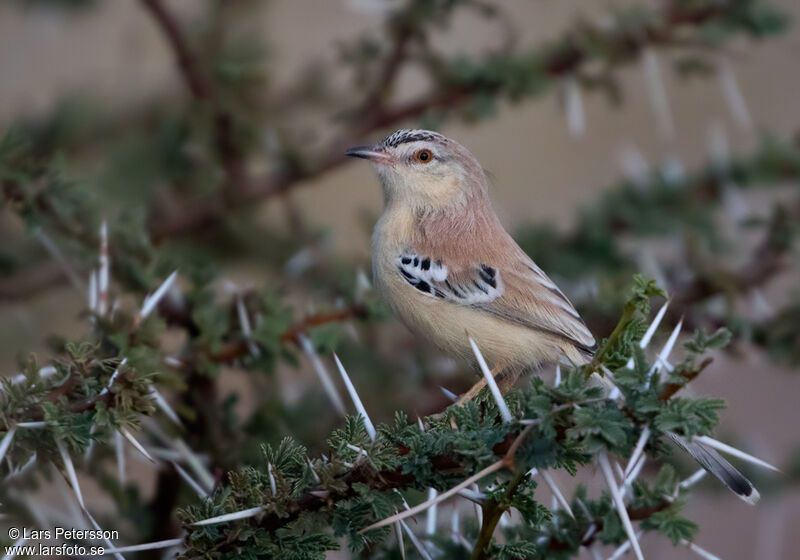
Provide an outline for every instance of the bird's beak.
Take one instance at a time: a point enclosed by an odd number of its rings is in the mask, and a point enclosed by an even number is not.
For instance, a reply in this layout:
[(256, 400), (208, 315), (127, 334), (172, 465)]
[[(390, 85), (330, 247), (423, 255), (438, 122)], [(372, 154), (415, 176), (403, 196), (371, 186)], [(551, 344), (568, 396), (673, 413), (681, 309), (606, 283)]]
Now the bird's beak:
[(380, 146), (357, 146), (346, 151), (346, 156), (358, 158), (366, 159), (375, 163), (387, 163), (390, 161), (390, 157)]

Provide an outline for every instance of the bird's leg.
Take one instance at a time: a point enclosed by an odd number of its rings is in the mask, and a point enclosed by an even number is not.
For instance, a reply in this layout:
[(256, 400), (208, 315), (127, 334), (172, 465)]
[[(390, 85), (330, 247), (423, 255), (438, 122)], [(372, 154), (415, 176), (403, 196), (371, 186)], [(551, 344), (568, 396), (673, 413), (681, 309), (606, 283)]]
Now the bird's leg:
[[(459, 397), (455, 404), (461, 406), (475, 398), (482, 389), (486, 386), (487, 382), (485, 377), (483, 377), (475, 384), (469, 390)], [(492, 368), (491, 373), (495, 378), (503, 371), (504, 367), (499, 365)], [(515, 376), (514, 380), (516, 380)]]

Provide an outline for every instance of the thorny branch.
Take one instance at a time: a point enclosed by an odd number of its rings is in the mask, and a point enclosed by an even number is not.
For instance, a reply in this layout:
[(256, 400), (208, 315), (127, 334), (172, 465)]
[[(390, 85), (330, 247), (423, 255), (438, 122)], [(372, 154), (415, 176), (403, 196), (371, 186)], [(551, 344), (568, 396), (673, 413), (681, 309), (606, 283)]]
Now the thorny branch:
[(180, 26), (173, 15), (160, 0), (142, 0), (143, 5), (148, 9), (157, 23), (161, 28), (173, 52), (184, 82), (196, 101), (210, 103), (213, 109), (214, 142), (219, 161), (226, 173), (228, 183), (226, 190), (238, 190), (246, 180), (243, 155), (234, 138), (234, 116), (224, 109), (211, 79), (205, 70), (202, 63), (192, 50)]
[(194, 98), (198, 100), (211, 100), (213, 93), (211, 81), (200, 63), (193, 53), (177, 21), (160, 0), (141, 0), (143, 5), (150, 11), (153, 17), (158, 23), (167, 39), (174, 54), (182, 77)]
[[(367, 307), (359, 303), (352, 306), (331, 312), (311, 315), (293, 325), (280, 335), (280, 341), (298, 344), (299, 335), (306, 333), (309, 329), (326, 324), (344, 321), (349, 319), (366, 317)], [(230, 363), (247, 355), (250, 351), (247, 341), (243, 340), (238, 340), (229, 343), (207, 356), (211, 361), (221, 363)]]
[[(175, 18), (160, 0), (141, 0), (162, 30), (175, 56), (180, 73), (194, 100), (211, 104), (214, 114), (215, 144), (218, 158), (226, 173), (226, 184), (218, 197), (202, 201), (160, 201), (151, 209), (149, 234), (154, 241), (185, 235), (218, 224), (232, 211), (286, 192), (336, 168), (346, 162), (345, 149), (372, 133), (438, 110), (454, 110), (470, 100), (474, 94), (499, 94), (503, 88), (502, 82), (477, 83), (446, 79), (427, 93), (414, 100), (387, 105), (394, 80), (407, 61), (409, 46), (415, 35), (408, 24), (395, 26), (391, 47), (380, 68), (375, 83), (340, 134), (321, 150), (315, 161), (302, 167), (279, 165), (267, 176), (258, 178), (247, 174), (244, 158), (233, 137), (234, 118), (221, 105), (215, 86)], [(645, 46), (680, 45), (684, 40), (678, 30), (687, 25), (699, 25), (725, 14), (726, 4), (669, 4), (658, 17), (644, 27), (597, 28), (583, 23), (559, 40), (540, 50), (543, 54), (537, 64), (543, 74), (555, 78), (571, 73), (579, 73), (583, 64), (598, 55), (586, 45), (593, 42), (602, 45), (608, 67), (631, 62)], [(63, 272), (48, 262), (25, 276), (7, 278), (0, 281), (0, 299), (28, 297), (63, 280)], [(586, 41), (576, 40), (583, 35), (592, 40)]]
[[(396, 33), (393, 47), (385, 61), (375, 87), (368, 95), (360, 110), (353, 115), (350, 125), (322, 151), (322, 155), (310, 170), (280, 169), (262, 180), (247, 181), (248, 186), (224, 207), (213, 202), (199, 205), (181, 219), (178, 212), (167, 212), (168, 220), (155, 220), (152, 235), (154, 239), (183, 235), (219, 222), (229, 210), (280, 194), (341, 165), (346, 161), (345, 150), (354, 142), (374, 132), (420, 116), (435, 110), (453, 110), (469, 100), (474, 93), (496, 94), (504, 86), (501, 82), (486, 84), (448, 82), (413, 101), (385, 106), (384, 98), (398, 72), (405, 62), (410, 33), (406, 27), (401, 27)], [(617, 58), (607, 63), (623, 64), (635, 60), (640, 51), (649, 45), (665, 46), (671, 43), (680, 44), (681, 40), (676, 35), (676, 30), (686, 25), (699, 25), (726, 12), (725, 4), (711, 4), (698, 6), (670, 4), (664, 11), (658, 23), (639, 30), (626, 30), (603, 33), (594, 28), (577, 30), (593, 35), (595, 39), (605, 44), (606, 52), (615, 53)], [(582, 64), (590, 60), (592, 55), (580, 42), (572, 40), (572, 32), (567, 32), (568, 39), (559, 42), (538, 65), (543, 73), (555, 78), (579, 71)], [(181, 205), (181, 212), (185, 212), (187, 205)]]
[(674, 291), (672, 314), (687, 312), (693, 304), (720, 293), (746, 293), (753, 289), (765, 284), (786, 268), (791, 245), (787, 243), (783, 233), (790, 223), (800, 218), (800, 200), (796, 200), (791, 206), (787, 205), (783, 207), (773, 216), (763, 240), (752, 252), (748, 261), (737, 269), (732, 271), (724, 271), (713, 276), (700, 276), (680, 286)]

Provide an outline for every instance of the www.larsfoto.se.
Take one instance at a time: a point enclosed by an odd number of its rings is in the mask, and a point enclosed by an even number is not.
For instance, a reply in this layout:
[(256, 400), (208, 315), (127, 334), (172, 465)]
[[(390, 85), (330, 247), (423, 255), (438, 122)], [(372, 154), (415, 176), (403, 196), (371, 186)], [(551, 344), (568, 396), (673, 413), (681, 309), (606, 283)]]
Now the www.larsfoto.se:
[(100, 556), (105, 555), (105, 547), (68, 544), (50, 545), (43, 543), (36, 544), (9, 546), (4, 547), (6, 557), (27, 556), (74, 556), (72, 557)]

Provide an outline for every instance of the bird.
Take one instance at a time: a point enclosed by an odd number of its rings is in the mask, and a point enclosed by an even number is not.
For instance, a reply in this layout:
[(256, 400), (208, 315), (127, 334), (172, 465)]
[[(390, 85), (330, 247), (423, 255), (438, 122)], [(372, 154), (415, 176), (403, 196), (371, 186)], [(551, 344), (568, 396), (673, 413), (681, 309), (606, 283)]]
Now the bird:
[[(590, 361), (597, 347), (596, 340), (568, 298), (506, 231), (491, 203), (487, 176), (477, 159), (462, 144), (435, 131), (419, 129), (399, 129), (377, 144), (351, 147), (345, 155), (370, 161), (376, 170), (383, 191), (384, 211), (376, 223), (372, 238), (373, 281), (393, 312), (410, 330), (452, 356), (475, 363), (471, 340), (480, 348), (503, 392), (511, 388), (521, 374), (555, 362), (579, 366)], [(759, 495), (749, 481), (713, 449), (678, 438), (674, 440), (734, 492), (747, 501), (755, 501)], [(460, 405), (474, 398), (487, 383), (484, 377), (458, 399)]]
[[(567, 297), (505, 230), (490, 201), (487, 176), (474, 156), (462, 144), (434, 131), (400, 129), (376, 145), (354, 147), (347, 151), (348, 156), (370, 160), (377, 171), (383, 191), (384, 211), (375, 227), (372, 239), (374, 283), (397, 317), (412, 331), (454, 357), (475, 361), (469, 338), (475, 341), (505, 390), (509, 388), (522, 373), (552, 362), (584, 364), (596, 347), (595, 339)], [(462, 402), (474, 397), (485, 383), (484, 378), (462, 397)]]

